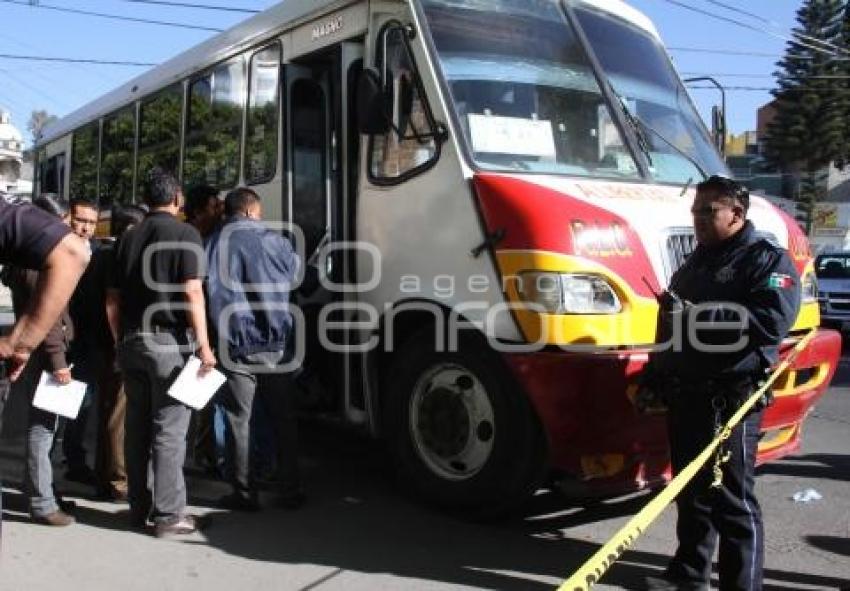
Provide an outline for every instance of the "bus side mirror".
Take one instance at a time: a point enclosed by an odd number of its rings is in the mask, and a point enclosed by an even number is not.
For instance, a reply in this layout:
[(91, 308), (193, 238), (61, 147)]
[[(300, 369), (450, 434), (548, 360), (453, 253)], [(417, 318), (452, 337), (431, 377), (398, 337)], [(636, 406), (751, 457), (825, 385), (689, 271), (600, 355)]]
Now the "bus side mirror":
[(712, 136), (716, 146), (721, 155), (725, 157), (725, 152), (726, 148), (725, 144), (726, 132), (726, 127), (725, 114), (720, 106), (715, 105), (712, 109)]
[(357, 120), (360, 133), (370, 135), (382, 135), (388, 133), (391, 128), (391, 116), (388, 99), (382, 83), (380, 74), (373, 68), (365, 68), (362, 72), (358, 81), (357, 90)]

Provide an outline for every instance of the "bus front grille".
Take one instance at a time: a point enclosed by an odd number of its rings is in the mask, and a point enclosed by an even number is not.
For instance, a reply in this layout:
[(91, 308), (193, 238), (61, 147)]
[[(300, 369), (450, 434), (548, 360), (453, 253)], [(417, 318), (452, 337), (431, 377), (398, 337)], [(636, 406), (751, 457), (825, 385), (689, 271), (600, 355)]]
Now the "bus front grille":
[(685, 261), (696, 248), (696, 241), (694, 233), (692, 232), (678, 232), (668, 235), (666, 247), (668, 268), (668, 279), (683, 265)]

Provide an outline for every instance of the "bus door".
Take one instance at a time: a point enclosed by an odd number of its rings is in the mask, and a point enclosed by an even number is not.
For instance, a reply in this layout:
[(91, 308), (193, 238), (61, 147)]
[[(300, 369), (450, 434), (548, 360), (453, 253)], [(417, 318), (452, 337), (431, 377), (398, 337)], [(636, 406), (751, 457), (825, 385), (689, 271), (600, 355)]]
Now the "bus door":
[(332, 352), (323, 346), (320, 336), (322, 330), (333, 343), (341, 343), (339, 335), (326, 329), (327, 323), (341, 320), (340, 311), (323, 318), (322, 311), (326, 307), (342, 300), (345, 294), (326, 285), (343, 283), (343, 267), (339, 255), (327, 255), (329, 244), (346, 239), (343, 221), (344, 172), (340, 157), (340, 133), (336, 78), (337, 60), (334, 55), (326, 54), (303, 64), (287, 65), (285, 79), (287, 102), (289, 184), (289, 197), (292, 223), (301, 231), (304, 241), (305, 280), (293, 299), (304, 315), (306, 350), (304, 369), (298, 381), (302, 392), (302, 408), (323, 412), (338, 412), (344, 410), (349, 394), (345, 355), (341, 352)]
[[(338, 82), (335, 86), (335, 100), (338, 125), (338, 144), (337, 157), (339, 173), (337, 177), (339, 201), (336, 210), (335, 226), (339, 232), (335, 234), (335, 240), (349, 244), (355, 243), (358, 239), (357, 228), (358, 194), (361, 159), (361, 138), (356, 121), (356, 89), (364, 64), (365, 47), (363, 41), (349, 41), (339, 44), (335, 77)], [(343, 356), (343, 371), (345, 378), (343, 408), (349, 421), (358, 424), (367, 424), (373, 415), (369, 406), (369, 398), (365, 396), (364, 369), (367, 357), (364, 351), (357, 351), (357, 346), (368, 341), (372, 334), (350, 330), (339, 336), (350, 351)], [(358, 249), (352, 247), (333, 252), (333, 266), (339, 270), (338, 275), (342, 283), (352, 287), (368, 280), (359, 276), (357, 267)], [(353, 322), (366, 319), (357, 316), (357, 312), (350, 308), (340, 314), (344, 319)], [(358, 295), (357, 290), (347, 290), (342, 296), (348, 304), (357, 303)], [(376, 425), (368, 425), (374, 433)]]

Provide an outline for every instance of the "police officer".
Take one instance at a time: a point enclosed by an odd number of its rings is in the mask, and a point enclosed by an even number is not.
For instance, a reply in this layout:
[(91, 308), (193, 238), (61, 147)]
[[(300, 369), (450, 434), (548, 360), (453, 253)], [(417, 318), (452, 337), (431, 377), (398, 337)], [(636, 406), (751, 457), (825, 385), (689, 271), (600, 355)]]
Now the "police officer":
[[(668, 429), (673, 470), (677, 474), (711, 442), (720, 428), (752, 392), (778, 358), (778, 347), (797, 317), (800, 298), (799, 277), (786, 251), (756, 233), (753, 223), (746, 219), (749, 203), (748, 191), (736, 182), (714, 175), (698, 185), (692, 209), (697, 248), (672, 278), (669, 290), (663, 294), (659, 328), (659, 348), (651, 356), (643, 382), (649, 392), (660, 394), (668, 408)], [(764, 539), (761, 510), (754, 493), (754, 467), (764, 402), (747, 415), (714, 458), (710, 460), (677, 498), (678, 515), (677, 528), (678, 548), (661, 579), (649, 578), (648, 589), (708, 589), (715, 546), (719, 535), (719, 573), (721, 590), (762, 590)]]

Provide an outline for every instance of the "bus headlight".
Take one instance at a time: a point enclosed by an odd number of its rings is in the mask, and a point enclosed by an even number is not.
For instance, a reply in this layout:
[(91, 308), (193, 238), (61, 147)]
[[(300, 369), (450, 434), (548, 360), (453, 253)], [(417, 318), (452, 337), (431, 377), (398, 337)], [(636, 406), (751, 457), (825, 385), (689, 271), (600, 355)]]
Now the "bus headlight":
[(603, 277), (586, 274), (543, 272), (526, 272), (520, 274), (519, 292), (525, 301), (542, 306), (549, 314), (614, 314), (623, 310), (618, 296), (610, 284)]
[(814, 273), (810, 272), (805, 274), (801, 282), (801, 294), (802, 302), (809, 303), (817, 301), (818, 299), (817, 281)]

